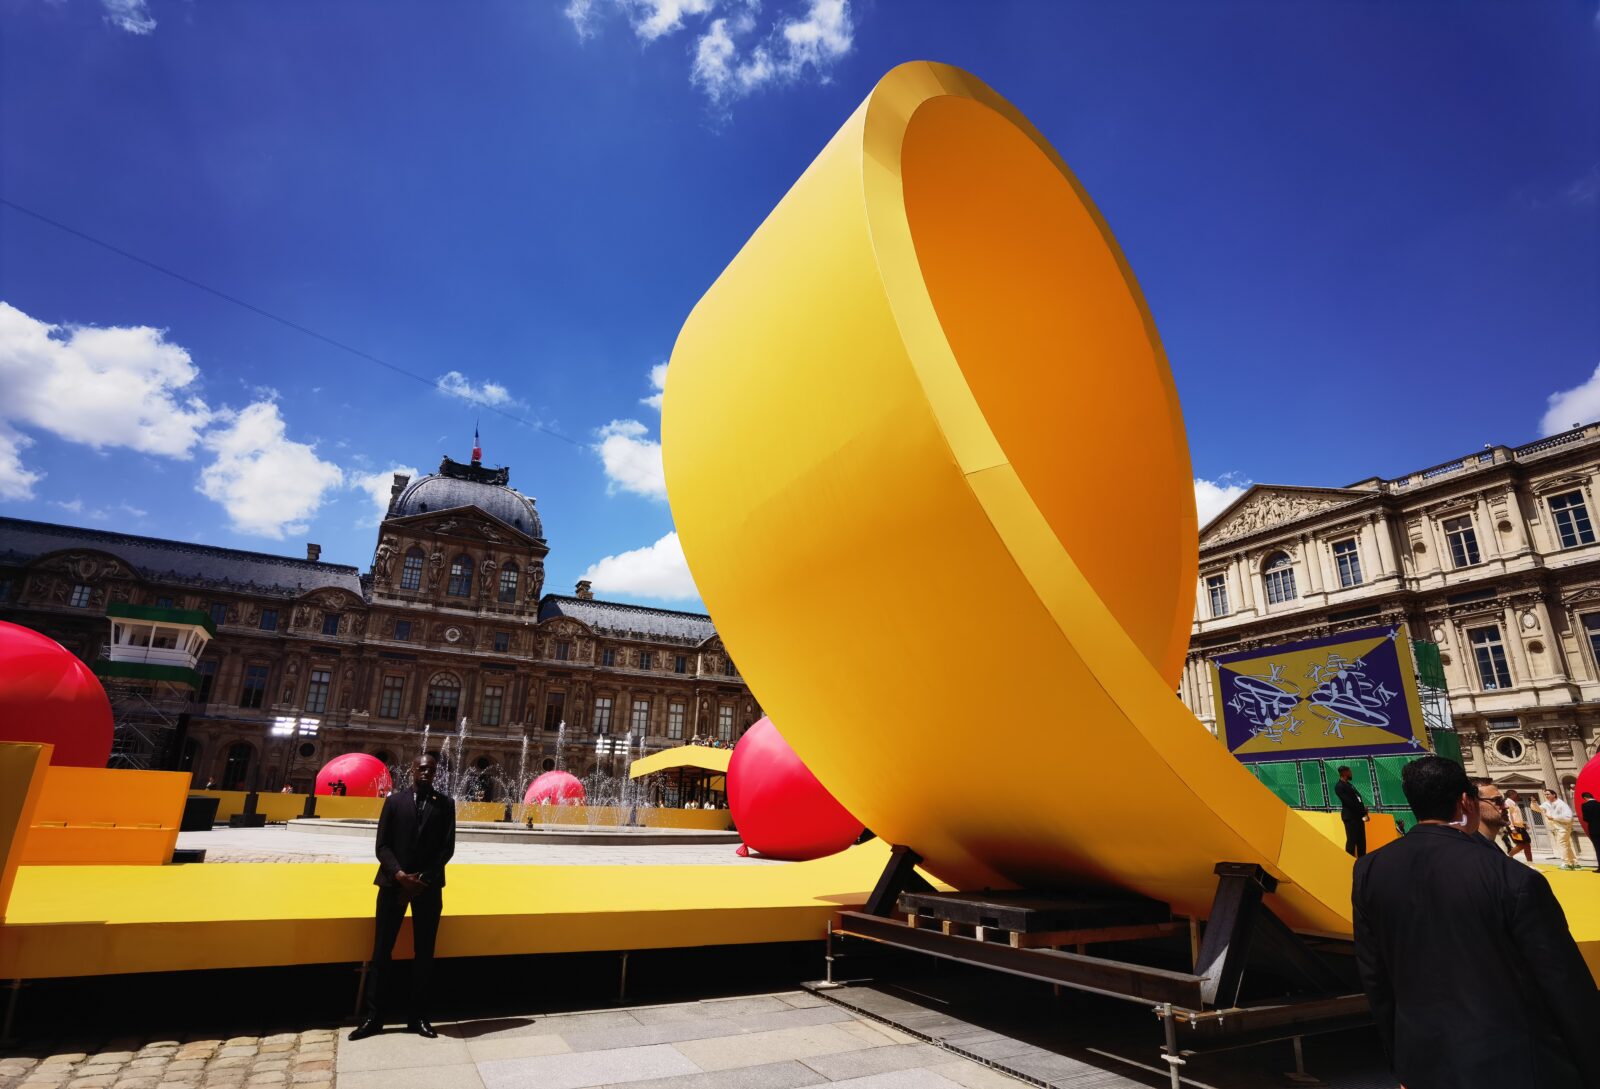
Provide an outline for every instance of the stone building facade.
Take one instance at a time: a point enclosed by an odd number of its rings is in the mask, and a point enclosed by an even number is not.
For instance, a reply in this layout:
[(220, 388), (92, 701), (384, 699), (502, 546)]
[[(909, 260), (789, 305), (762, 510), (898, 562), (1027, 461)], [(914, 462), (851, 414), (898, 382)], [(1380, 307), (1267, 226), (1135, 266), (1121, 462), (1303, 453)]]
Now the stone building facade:
[(0, 618), (40, 630), (91, 662), (109, 637), (105, 606), (114, 602), (202, 610), (218, 629), (197, 664), (200, 678), (177, 761), (202, 785), (308, 788), (322, 763), (345, 752), (368, 752), (399, 768), (421, 751), (427, 729), (430, 750), (467, 719), (461, 762), (495, 798), (526, 757), (529, 772), (555, 761), (558, 737), (566, 744), (563, 765), (581, 776), (595, 769), (626, 772), (621, 739), (630, 733), (651, 751), (697, 736), (733, 741), (762, 714), (706, 615), (596, 600), (583, 582), (572, 596), (543, 593), (547, 541), (534, 501), (510, 487), (509, 470), (443, 459), (439, 472), (414, 480), (396, 473), (389, 509), (379, 528), (370, 571), (322, 561), (316, 544), (300, 559), (0, 517)]
[(1578, 770), (1600, 748), (1600, 542), (1597, 538), (1596, 478), (1600, 470), (1600, 423), (1515, 448), (1497, 445), (1396, 479), (1371, 478), (1343, 488), (1255, 485), (1202, 529), (1196, 606), (1190, 650), (1178, 695), (1216, 733), (1209, 659), (1226, 653), (1380, 624), (1407, 622), (1413, 637), (1439, 644), (1454, 723), (1469, 774), (1487, 775), (1506, 788), (1559, 787), (1568, 798)]

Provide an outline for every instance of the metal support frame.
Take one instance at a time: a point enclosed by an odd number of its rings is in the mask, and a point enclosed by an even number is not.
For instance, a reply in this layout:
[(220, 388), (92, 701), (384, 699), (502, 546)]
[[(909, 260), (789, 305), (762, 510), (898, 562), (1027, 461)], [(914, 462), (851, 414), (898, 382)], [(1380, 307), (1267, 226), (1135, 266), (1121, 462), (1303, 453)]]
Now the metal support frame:
[(932, 891), (932, 886), (915, 871), (922, 860), (920, 855), (907, 846), (893, 846), (890, 859), (863, 909), (866, 914), (887, 918), (894, 912), (899, 896), (907, 891)]
[(362, 961), (358, 970), (358, 984), (352, 1016), (359, 1022), (362, 1014), (365, 1001), (365, 994), (370, 968), (370, 961)]
[(16, 1012), (21, 991), (24, 981), (18, 977), (9, 980), (7, 984), (8, 994), (6, 999), (3, 1020), (0, 1024), (0, 1045), (11, 1045), (14, 1041), (13, 1032)]
[(1311, 992), (1334, 995), (1343, 983), (1263, 901), (1263, 896), (1276, 890), (1277, 880), (1256, 864), (1220, 863), (1215, 868), (1219, 883), (1196, 958), (1195, 972), (1205, 979), (1202, 995), (1205, 1007), (1235, 1007), (1252, 948)]

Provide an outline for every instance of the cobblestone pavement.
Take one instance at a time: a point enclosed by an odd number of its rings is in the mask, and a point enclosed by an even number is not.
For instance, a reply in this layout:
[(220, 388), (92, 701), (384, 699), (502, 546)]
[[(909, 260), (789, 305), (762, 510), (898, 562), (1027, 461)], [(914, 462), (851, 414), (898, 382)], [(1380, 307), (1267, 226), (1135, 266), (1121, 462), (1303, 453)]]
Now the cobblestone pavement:
[[(674, 845), (620, 845), (614, 846), (522, 843), (509, 844), (459, 841), (452, 862), (458, 864), (589, 865), (732, 865), (755, 866), (787, 864), (769, 859), (741, 858), (736, 853), (737, 844)], [(207, 850), (206, 862), (374, 862), (374, 841), (372, 837), (308, 832), (281, 825), (255, 829), (216, 828), (210, 831), (179, 833), (178, 847)]]
[(206, 1037), (154, 1039), (116, 1039), (88, 1045), (85, 1041), (62, 1042), (0, 1055), (0, 1089), (249, 1089), (281, 1086), (285, 1089), (329, 1089), (334, 1084), (337, 1029), (322, 1028), (264, 1036)]

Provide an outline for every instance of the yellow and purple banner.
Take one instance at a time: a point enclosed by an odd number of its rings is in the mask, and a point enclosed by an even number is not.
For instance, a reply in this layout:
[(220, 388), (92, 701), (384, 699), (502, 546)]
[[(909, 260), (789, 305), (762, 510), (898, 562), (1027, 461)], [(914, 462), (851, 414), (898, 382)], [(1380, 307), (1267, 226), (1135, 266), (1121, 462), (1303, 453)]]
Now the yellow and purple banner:
[(1370, 628), (1288, 644), (1233, 653), (1212, 660), (1217, 723), (1228, 748), (1242, 762), (1291, 758), (1336, 758), (1341, 755), (1420, 752), (1431, 748), (1420, 708), (1415, 664), (1405, 625)]

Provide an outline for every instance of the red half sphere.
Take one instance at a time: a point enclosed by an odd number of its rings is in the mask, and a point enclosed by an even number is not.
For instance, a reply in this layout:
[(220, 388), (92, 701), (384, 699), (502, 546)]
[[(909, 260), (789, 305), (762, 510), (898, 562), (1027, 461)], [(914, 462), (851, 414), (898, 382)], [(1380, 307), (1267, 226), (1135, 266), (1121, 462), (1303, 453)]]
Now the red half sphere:
[(525, 804), (582, 805), (587, 794), (582, 782), (568, 772), (553, 770), (539, 775), (530, 785), (525, 795)]
[(1576, 782), (1572, 801), (1573, 807), (1577, 811), (1585, 831), (1592, 831), (1587, 822), (1582, 820), (1583, 793), (1591, 793), (1596, 800), (1600, 802), (1600, 753), (1586, 763), (1579, 773)]
[(733, 750), (727, 778), (729, 805), (733, 821), (746, 846), (767, 857), (799, 861), (831, 855), (852, 844), (861, 834), (864, 826), (834, 799), (784, 740), (769, 718), (763, 718), (749, 728)]
[(0, 741), (53, 743), (52, 765), (104, 767), (109, 759), (113, 737), (113, 714), (102, 683), (82, 661), (60, 644), (29, 628), (0, 621)]
[(337, 757), (325, 764), (316, 777), (314, 792), (318, 795), (333, 795), (332, 783), (343, 782), (344, 789), (340, 793), (348, 796), (377, 797), (386, 795), (393, 787), (389, 768), (375, 756), (362, 753), (350, 753)]

